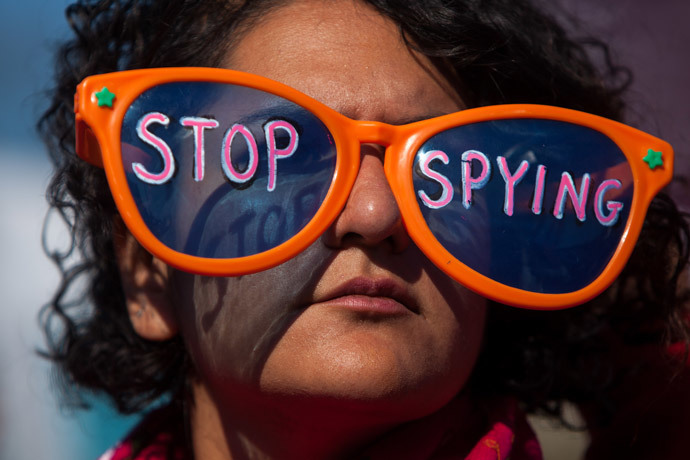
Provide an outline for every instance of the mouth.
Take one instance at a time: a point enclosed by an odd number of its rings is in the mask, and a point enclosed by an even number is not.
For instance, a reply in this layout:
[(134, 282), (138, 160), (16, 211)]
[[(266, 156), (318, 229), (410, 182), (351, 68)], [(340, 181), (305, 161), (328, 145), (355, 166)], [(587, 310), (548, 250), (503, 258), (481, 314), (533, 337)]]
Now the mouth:
[(342, 307), (355, 312), (386, 316), (392, 316), (412, 313), (419, 314), (418, 305), (407, 289), (401, 284), (390, 278), (379, 278), (375, 279), (364, 277), (356, 277), (340, 285), (316, 301), (322, 305)]

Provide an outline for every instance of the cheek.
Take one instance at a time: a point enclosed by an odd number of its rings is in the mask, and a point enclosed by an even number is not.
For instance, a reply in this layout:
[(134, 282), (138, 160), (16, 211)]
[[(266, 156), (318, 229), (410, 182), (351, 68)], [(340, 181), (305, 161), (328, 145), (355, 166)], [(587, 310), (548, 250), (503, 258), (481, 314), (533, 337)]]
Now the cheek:
[(277, 267), (255, 274), (232, 278), (206, 277), (174, 271), (172, 281), (173, 291), (171, 296), (177, 312), (181, 333), (194, 362), (200, 378), (206, 381), (245, 382), (258, 382), (268, 355), (300, 312), (329, 260), (329, 255), (320, 245), (312, 245), (296, 257)]
[(427, 315), (428, 321), (436, 331), (437, 347), (445, 350), (446, 364), (452, 371), (456, 380), (465, 383), (469, 376), (480, 352), (485, 330), (487, 303), (486, 299), (453, 281), (434, 266), (428, 266), (429, 277), (423, 290), (427, 296), (427, 304), (439, 306), (428, 310)]
[(451, 397), (463, 388), (469, 379), (480, 352), (484, 334), (487, 304), (486, 299), (463, 287), (450, 279), (434, 266), (429, 263), (421, 280), (420, 290), (425, 294), (425, 305), (428, 307), (421, 312), (424, 316), (426, 329), (417, 332), (416, 351), (420, 354), (431, 381), (430, 385), (433, 390), (428, 393)]
[(469, 378), (480, 353), (484, 335), (486, 316), (486, 299), (459, 286), (456, 290), (456, 297), (462, 301), (450, 305), (451, 316), (443, 319), (438, 328), (447, 328), (445, 344), (448, 348), (447, 359), (443, 365), (447, 365), (451, 373), (450, 380), (459, 385), (458, 390), (463, 387)]

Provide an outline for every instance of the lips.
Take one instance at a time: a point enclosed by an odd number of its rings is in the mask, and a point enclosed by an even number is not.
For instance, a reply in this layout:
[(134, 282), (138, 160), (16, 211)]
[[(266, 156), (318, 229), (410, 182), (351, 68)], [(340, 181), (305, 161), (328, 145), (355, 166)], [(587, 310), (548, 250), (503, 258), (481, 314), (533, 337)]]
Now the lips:
[(394, 315), (414, 313), (418, 312), (417, 304), (406, 288), (401, 284), (390, 278), (383, 278), (373, 279), (365, 277), (358, 277), (347, 281), (328, 293), (321, 299), (317, 299), (318, 303), (335, 306), (344, 307), (358, 312), (386, 315)]

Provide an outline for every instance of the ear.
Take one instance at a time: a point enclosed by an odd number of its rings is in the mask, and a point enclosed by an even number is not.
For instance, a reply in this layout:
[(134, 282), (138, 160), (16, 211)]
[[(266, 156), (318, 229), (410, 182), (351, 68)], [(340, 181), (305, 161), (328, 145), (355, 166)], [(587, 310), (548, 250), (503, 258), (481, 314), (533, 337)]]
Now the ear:
[(170, 300), (168, 285), (168, 281), (170, 277), (170, 269), (166, 264), (143, 249), (125, 227), (122, 221), (117, 221), (114, 226), (114, 247), (130, 320), (136, 332), (142, 337), (148, 340), (161, 341), (170, 339), (177, 334), (178, 326)]

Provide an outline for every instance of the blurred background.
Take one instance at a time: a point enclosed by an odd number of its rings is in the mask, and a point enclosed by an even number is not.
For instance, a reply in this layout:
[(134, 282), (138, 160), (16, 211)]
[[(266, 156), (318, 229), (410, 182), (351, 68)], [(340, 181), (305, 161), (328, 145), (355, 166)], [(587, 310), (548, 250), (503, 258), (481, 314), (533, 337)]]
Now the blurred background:
[[(40, 241), (47, 208), (43, 198), (52, 168), (32, 126), (46, 103), (44, 91), (49, 88), (53, 68), (52, 55), (58, 41), (69, 34), (63, 12), (69, 0), (0, 0), (0, 256), (0, 460), (31, 459), (94, 459), (128, 430), (137, 419), (118, 416), (104, 401), (95, 400), (91, 411), (72, 411), (60, 408), (58, 395), (52, 390), (50, 366), (35, 354), (43, 345), (37, 314), (51, 296), (58, 281), (58, 271), (43, 254)], [(580, 32), (599, 36), (609, 42), (615, 59), (633, 70), (635, 81), (629, 95), (631, 124), (669, 141), (677, 151), (677, 175), (689, 176), (690, 88), (690, 30), (686, 25), (690, 18), (690, 3), (686, 0), (620, 0), (605, 2), (594, 0), (559, 0), (558, 14), (564, 17), (569, 25), (579, 22)], [(546, 446), (546, 459), (579, 458), (583, 436), (567, 435), (552, 446)], [(67, 244), (64, 230), (57, 219), (52, 219), (47, 232), (52, 245)], [(686, 182), (679, 180), (670, 190), (687, 210), (690, 204)], [(548, 432), (550, 427), (546, 423), (540, 431)]]
[[(51, 171), (51, 166), (34, 129), (38, 115), (47, 103), (43, 93), (49, 87), (53, 69), (53, 56), (57, 41), (69, 34), (64, 13), (69, 0), (0, 0), (0, 348), (0, 460), (47, 459), (91, 460), (96, 458), (127, 431), (136, 419), (120, 417), (102, 401), (94, 399), (93, 410), (76, 412), (60, 408), (57, 395), (52, 389), (50, 367), (47, 362), (37, 356), (36, 350), (43, 347), (43, 340), (38, 321), (38, 311), (51, 297), (59, 279), (57, 269), (43, 254), (41, 243), (42, 229), (47, 210), (44, 195)], [(49, 238), (52, 247), (66, 247), (68, 242), (59, 219), (51, 219)]]

